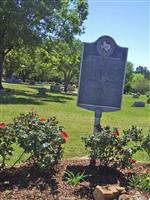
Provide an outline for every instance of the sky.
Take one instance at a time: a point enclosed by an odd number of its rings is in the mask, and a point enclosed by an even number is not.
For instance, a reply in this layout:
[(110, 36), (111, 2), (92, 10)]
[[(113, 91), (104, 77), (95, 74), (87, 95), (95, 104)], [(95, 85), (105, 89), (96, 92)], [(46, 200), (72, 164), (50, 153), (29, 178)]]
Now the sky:
[(120, 47), (128, 47), (128, 60), (134, 64), (134, 68), (141, 66), (147, 66), (150, 70), (150, 0), (89, 0), (89, 14), (86, 21), (84, 23), (85, 33), (78, 37), (83, 42), (93, 42), (97, 40), (100, 36), (104, 35), (108, 35), (112, 37)]

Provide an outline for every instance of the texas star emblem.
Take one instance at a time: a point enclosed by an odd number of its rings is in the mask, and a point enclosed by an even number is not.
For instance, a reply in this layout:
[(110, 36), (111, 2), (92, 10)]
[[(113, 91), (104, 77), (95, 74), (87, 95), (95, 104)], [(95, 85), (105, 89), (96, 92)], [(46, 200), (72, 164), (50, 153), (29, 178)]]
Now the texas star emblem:
[(101, 48), (105, 50), (106, 52), (110, 50), (111, 46), (108, 42), (107, 44), (107, 41), (103, 41), (103, 45), (102, 43)]

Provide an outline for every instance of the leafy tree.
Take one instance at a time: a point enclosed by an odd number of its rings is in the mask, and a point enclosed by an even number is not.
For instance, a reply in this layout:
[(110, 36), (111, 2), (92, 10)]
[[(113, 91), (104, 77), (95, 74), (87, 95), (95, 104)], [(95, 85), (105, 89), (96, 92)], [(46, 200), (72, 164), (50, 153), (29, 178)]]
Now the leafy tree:
[(64, 90), (66, 93), (68, 85), (79, 73), (80, 62), (81, 54), (81, 43), (79, 40), (75, 40), (71, 42), (73, 43), (66, 43), (66, 42), (61, 40), (57, 40), (55, 43), (53, 52), (52, 53), (52, 54), (55, 58), (56, 63), (54, 64), (57, 72), (62, 74), (64, 83)]
[(133, 76), (134, 72), (133, 65), (131, 62), (127, 62), (126, 69), (125, 84), (124, 89), (124, 93), (129, 93), (131, 91), (132, 87), (131, 88), (131, 83)]
[(54, 1), (46, 0), (41, 0), (37, 1), (33, 0), (4, 0), (6, 1), (1, 1), (0, 6), (0, 89), (3, 89), (2, 83), (3, 65), (6, 54), (16, 47), (24, 45), (28, 45), (32, 46), (42, 42), (46, 37), (51, 39), (56, 38), (62, 38), (69, 42), (72, 39), (74, 35), (83, 33), (83, 29), (82, 25), (84, 20), (85, 20), (88, 13), (87, 11), (88, 5), (86, 0), (52, 0)]
[(129, 82), (125, 84), (124, 89), (124, 93), (127, 94), (132, 90), (132, 86), (130, 82)]
[(150, 80), (150, 72), (147, 67), (140, 66), (136, 68), (135, 73), (141, 74), (144, 75), (145, 78)]
[(146, 94), (147, 91), (149, 91), (150, 80), (145, 79), (143, 74), (139, 73), (134, 73), (133, 76), (131, 83), (132, 89), (133, 92), (137, 92), (142, 94)]
[(126, 73), (125, 84), (126, 84), (132, 80), (134, 71), (133, 64), (131, 62), (127, 62), (126, 69)]
[(141, 80), (136, 81), (132, 83), (132, 87), (134, 92), (137, 92), (141, 94), (145, 94), (149, 91), (150, 81), (150, 80), (145, 79), (141, 79)]
[(11, 78), (12, 77), (15, 70), (17, 69), (16, 60), (15, 55), (14, 57), (15, 52), (13, 49), (12, 51), (8, 53), (5, 57), (5, 60), (3, 64), (4, 68), (4, 73), (3, 71), (5, 78)]
[(142, 74), (138, 74), (134, 73), (133, 75), (132, 82), (136, 82), (139, 81), (144, 80), (144, 75)]
[[(48, 52), (47, 45), (47, 44), (43, 44), (42, 46), (38, 46), (35, 50), (34, 55), (34, 74), (32, 76), (33, 79), (39, 81), (47, 81), (54, 76), (53, 64), (54, 60), (54, 59), (50, 52)], [(48, 44), (50, 45), (52, 44), (50, 43)]]
[(14, 76), (23, 80), (24, 82), (25, 80), (26, 79), (30, 77), (28, 76), (34, 72), (33, 51), (28, 48), (23, 47), (19, 49), (14, 49), (9, 53), (6, 56), (5, 63), (4, 61), (5, 75), (8, 79), (9, 78), (13, 76)]

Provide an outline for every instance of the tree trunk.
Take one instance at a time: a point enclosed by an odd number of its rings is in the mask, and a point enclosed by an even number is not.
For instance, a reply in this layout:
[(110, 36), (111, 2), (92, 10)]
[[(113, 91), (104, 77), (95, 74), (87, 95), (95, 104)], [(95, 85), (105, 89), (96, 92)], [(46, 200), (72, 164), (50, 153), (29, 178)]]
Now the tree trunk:
[(5, 55), (2, 53), (0, 53), (0, 89), (4, 89), (2, 83), (3, 67), (4, 59)]
[(64, 83), (64, 92), (67, 92), (68, 84), (68, 82), (66, 80)]

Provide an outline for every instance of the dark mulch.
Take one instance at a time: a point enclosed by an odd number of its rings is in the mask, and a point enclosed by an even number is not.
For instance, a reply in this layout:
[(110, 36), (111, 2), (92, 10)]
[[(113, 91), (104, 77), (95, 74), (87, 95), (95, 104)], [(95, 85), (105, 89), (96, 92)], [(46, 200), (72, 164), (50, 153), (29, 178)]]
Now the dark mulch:
[[(142, 163), (138, 163), (134, 164), (133, 169), (129, 170), (125, 170), (119, 171), (106, 167), (99, 166), (98, 162), (95, 167), (90, 167), (88, 158), (79, 160), (66, 160), (62, 161), (57, 165), (53, 171), (46, 172), (44, 173), (39, 171), (36, 166), (30, 166), (30, 164), (25, 164), (18, 167), (9, 169), (9, 167), (2, 172), (0, 172), (0, 199), (4, 200), (8, 199), (15, 200), (31, 200), (35, 199), (42, 200), (75, 200), (79, 199), (88, 200), (92, 200), (93, 196), (92, 194), (96, 185), (117, 184), (124, 186), (130, 191), (128, 187), (128, 177), (132, 174), (136, 173), (137, 174), (146, 169), (150, 172), (150, 164)], [(76, 174), (80, 172), (84, 172), (89, 175), (91, 175), (85, 179), (86, 180), (75, 186), (71, 186), (66, 182), (64, 174), (65, 170), (69, 170)]]

